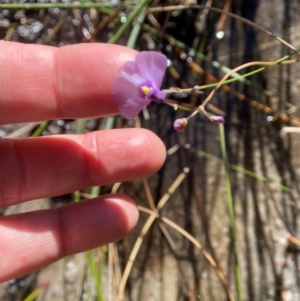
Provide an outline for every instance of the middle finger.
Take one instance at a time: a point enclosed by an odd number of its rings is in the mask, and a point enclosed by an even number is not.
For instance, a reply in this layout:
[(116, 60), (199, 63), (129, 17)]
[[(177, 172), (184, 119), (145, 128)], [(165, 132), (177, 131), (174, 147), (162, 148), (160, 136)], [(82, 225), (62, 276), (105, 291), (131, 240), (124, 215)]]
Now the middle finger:
[(69, 135), (19, 139), (0, 139), (0, 206), (7, 206), (20, 202), (38, 198), (65, 194), (86, 187), (124, 181), (151, 174), (160, 168), (165, 158), (165, 149), (163, 144), (152, 132), (142, 129), (124, 129), (95, 132), (84, 135)]

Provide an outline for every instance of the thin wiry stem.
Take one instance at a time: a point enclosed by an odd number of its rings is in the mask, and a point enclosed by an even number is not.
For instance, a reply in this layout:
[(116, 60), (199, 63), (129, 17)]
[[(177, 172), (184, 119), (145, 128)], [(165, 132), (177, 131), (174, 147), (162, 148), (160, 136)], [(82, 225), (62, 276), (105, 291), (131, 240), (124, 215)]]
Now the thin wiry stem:
[(251, 66), (256, 66), (258, 65), (263, 66), (272, 67), (276, 65), (280, 65), (293, 64), (299, 62), (299, 60), (298, 59), (292, 60), (288, 60), (284, 61), (285, 57), (278, 61), (268, 62), (264, 62), (256, 61), (247, 63), (240, 66), (232, 70), (225, 75), (222, 79), (211, 92), (208, 96), (204, 101), (201, 106), (203, 107), (211, 100), (215, 93), (224, 83), (232, 74), (237, 72), (243, 69), (247, 68)]
[[(269, 66), (259, 68), (242, 75), (237, 73), (232, 70), (228, 69), (226, 73), (226, 74), (230, 73), (230, 76), (234, 77), (233, 78), (229, 79), (227, 79), (221, 84), (228, 84), (236, 81), (240, 81), (245, 82), (245, 78), (249, 77), (265, 70), (267, 68), (265, 67), (270, 67), (269, 63), (274, 64), (271, 67), (277, 64), (278, 64), (277, 61), (275, 62), (266, 62)], [(200, 86), (196, 86), (192, 88), (185, 88), (171, 87), (168, 89), (161, 90), (164, 92), (167, 93), (185, 93), (183, 92), (190, 93), (203, 93), (202, 90), (211, 88), (215, 88), (220, 83), (210, 83), (212, 84), (208, 84)], [(287, 60), (290, 56), (288, 55), (278, 60), (279, 61), (282, 61)], [(285, 61), (294, 63), (298, 60), (293, 60), (289, 61)]]
[(238, 20), (261, 31), (280, 42), (281, 43), (286, 46), (299, 56), (300, 56), (300, 52), (293, 46), (264, 28), (249, 20), (232, 13), (222, 9), (217, 8), (204, 5), (174, 5), (176, 6), (157, 7), (149, 8), (148, 11), (150, 13), (169, 11), (189, 9), (208, 9), (215, 12), (229, 15), (229, 16)]
[[(251, 66), (255, 66), (258, 65), (268, 67), (272, 67), (276, 65), (282, 65), (293, 64), (299, 62), (300, 59), (290, 60), (284, 60), (290, 56), (286, 56), (275, 62), (263, 62), (257, 61), (244, 64), (234, 69), (229, 72), (218, 82), (214, 88), (203, 102), (191, 115), (187, 117), (187, 121), (188, 120), (194, 117), (198, 112), (202, 111), (207, 118), (211, 119), (207, 113), (206, 112), (205, 107), (212, 98), (216, 92), (226, 81), (231, 75), (241, 70)], [(196, 87), (189, 89), (190, 90), (185, 89), (181, 90), (182, 89), (173, 89), (165, 90), (168, 92), (176, 91), (177, 92), (182, 92), (182, 91), (186, 92), (190, 91), (190, 93), (197, 92), (201, 87), (196, 86)], [(176, 109), (180, 107), (178, 105), (174, 105), (169, 102), (165, 102), (168, 104), (172, 106)]]

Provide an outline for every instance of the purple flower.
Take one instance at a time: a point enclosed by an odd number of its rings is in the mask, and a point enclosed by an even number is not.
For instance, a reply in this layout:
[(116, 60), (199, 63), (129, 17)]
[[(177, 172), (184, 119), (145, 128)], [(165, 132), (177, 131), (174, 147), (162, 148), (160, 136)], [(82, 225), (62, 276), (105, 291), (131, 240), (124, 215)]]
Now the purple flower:
[(140, 52), (136, 57), (135, 61), (129, 61), (125, 63), (123, 67), (122, 67), (118, 76), (114, 81), (112, 85), (112, 98), (123, 116), (129, 119), (133, 118), (138, 115), (140, 111), (154, 100), (158, 102), (163, 102), (165, 98), (165, 93), (160, 90), (164, 74), (167, 67), (167, 57), (157, 52), (150, 51), (146, 52)]

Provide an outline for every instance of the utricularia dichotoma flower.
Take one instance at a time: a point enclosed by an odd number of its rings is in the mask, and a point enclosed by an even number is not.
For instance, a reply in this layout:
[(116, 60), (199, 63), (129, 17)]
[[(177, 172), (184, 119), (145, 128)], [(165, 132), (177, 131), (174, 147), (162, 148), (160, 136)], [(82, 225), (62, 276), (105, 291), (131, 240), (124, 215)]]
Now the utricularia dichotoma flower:
[[(165, 55), (152, 51), (145, 51), (137, 54), (135, 61), (129, 61), (124, 64), (112, 85), (112, 98), (123, 116), (129, 119), (136, 117), (141, 111), (144, 108), (153, 101), (160, 103), (166, 103), (171, 104), (165, 100), (165, 93), (160, 90), (165, 72), (167, 68), (167, 59)], [(185, 118), (175, 120), (174, 127), (177, 131), (182, 131), (187, 125), (189, 120), (199, 112), (196, 109), (191, 115)], [(224, 123), (224, 117), (220, 116), (212, 116), (208, 115), (203, 106), (202, 110), (209, 120), (215, 123)]]
[(137, 54), (135, 61), (129, 61), (122, 67), (118, 76), (114, 81), (112, 87), (112, 98), (123, 116), (129, 119), (133, 118), (139, 114), (141, 110), (153, 101), (163, 102), (165, 98), (165, 93), (160, 90), (165, 72), (167, 68), (167, 59), (165, 55), (152, 51), (145, 51)]

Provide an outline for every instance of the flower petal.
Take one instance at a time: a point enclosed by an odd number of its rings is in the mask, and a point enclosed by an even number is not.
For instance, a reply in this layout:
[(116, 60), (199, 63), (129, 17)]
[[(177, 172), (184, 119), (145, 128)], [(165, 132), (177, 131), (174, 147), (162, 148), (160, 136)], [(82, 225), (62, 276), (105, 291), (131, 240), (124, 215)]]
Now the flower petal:
[(121, 69), (121, 72), (124, 72), (130, 75), (135, 74), (133, 73), (138, 73), (138, 69), (137, 69), (135, 61), (128, 61), (128, 63), (127, 61)]
[(151, 80), (151, 81), (156, 89), (160, 89), (164, 75), (165, 72), (167, 67), (167, 60), (166, 56), (160, 53), (152, 51), (143, 51), (145, 52), (140, 52), (137, 56), (135, 62), (136, 62), (136, 66), (141, 76), (145, 79)]
[(115, 79), (112, 85), (112, 98), (115, 103), (124, 117), (129, 118), (133, 118), (146, 106), (153, 100), (163, 102), (165, 95), (160, 89), (165, 71), (167, 67), (167, 58), (163, 55), (156, 52), (142, 52), (138, 54), (135, 61), (127, 61), (121, 69), (119, 76)]
[(131, 81), (129, 77), (125, 77), (121, 75), (117, 77), (114, 81), (112, 85), (112, 98), (114, 102), (118, 107), (121, 113), (124, 117), (129, 119), (133, 118), (139, 114), (141, 110), (151, 102), (151, 99), (142, 98), (138, 96), (138, 89), (135, 82)]

